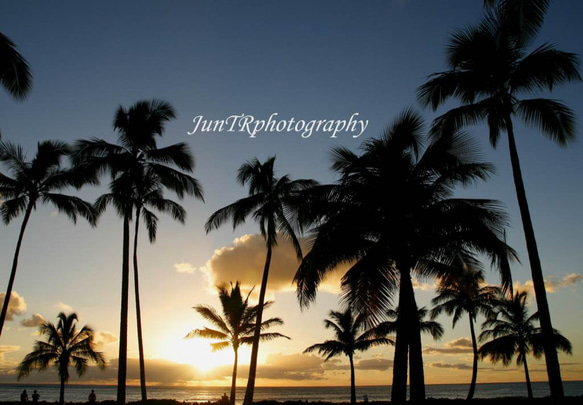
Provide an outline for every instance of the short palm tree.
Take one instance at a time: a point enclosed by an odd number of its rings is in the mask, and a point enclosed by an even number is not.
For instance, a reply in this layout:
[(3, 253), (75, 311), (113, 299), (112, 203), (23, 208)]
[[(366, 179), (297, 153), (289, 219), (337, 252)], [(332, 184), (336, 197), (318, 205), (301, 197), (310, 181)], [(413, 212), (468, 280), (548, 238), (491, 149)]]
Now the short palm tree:
[[(194, 170), (194, 161), (188, 145), (180, 143), (161, 148), (157, 147), (156, 136), (162, 136), (165, 123), (176, 116), (174, 110), (169, 103), (160, 100), (138, 101), (128, 109), (120, 106), (115, 114), (114, 127), (118, 133), (119, 144), (113, 144), (101, 139), (81, 140), (76, 142), (73, 160), (76, 166), (89, 176), (98, 177), (103, 171), (109, 171), (111, 177), (110, 192), (100, 197), (95, 204), (100, 213), (110, 204), (114, 206), (119, 216), (123, 218), (122, 277), (122, 299), (120, 321), (120, 338), (117, 400), (120, 404), (125, 403), (127, 364), (127, 333), (129, 288), (130, 222), (133, 218), (134, 208), (145, 217), (152, 237), (157, 223), (150, 211), (144, 210), (144, 201), (148, 193), (154, 193), (156, 202), (151, 201), (155, 208), (179, 218), (182, 211), (174, 204), (162, 198), (162, 187), (173, 191), (180, 199), (185, 195), (193, 195), (202, 199), (202, 189), (196, 179), (189, 175)], [(141, 368), (140, 373), (142, 398), (146, 397), (144, 362), (142, 352)], [(139, 306), (139, 295), (135, 303)]]
[(452, 324), (454, 328), (464, 313), (468, 313), (473, 352), (473, 364), (471, 382), (467, 400), (472, 400), (475, 390), (478, 368), (478, 349), (474, 324), (478, 313), (487, 316), (491, 315), (493, 308), (499, 297), (500, 291), (498, 287), (486, 285), (483, 271), (479, 262), (473, 258), (456, 255), (452, 261), (453, 272), (440, 278), (437, 289), (437, 295), (432, 301), (434, 307), (431, 311), (432, 320), (443, 312), (449, 315), (453, 315)]
[(11, 96), (18, 100), (23, 99), (28, 95), (32, 86), (32, 75), (27, 61), (18, 51), (13, 41), (0, 32), (0, 83), (8, 92)]
[(327, 329), (332, 329), (335, 335), (335, 340), (328, 340), (322, 343), (315, 344), (305, 349), (304, 353), (318, 352), (320, 355), (325, 356), (325, 362), (333, 357), (344, 354), (348, 357), (350, 365), (351, 387), (351, 404), (356, 405), (356, 399), (354, 359), (354, 354), (358, 351), (365, 351), (376, 346), (395, 343), (387, 338), (374, 336), (371, 330), (364, 330), (365, 318), (363, 315), (355, 317), (351, 309), (347, 308), (343, 312), (335, 311), (330, 311), (329, 316), (332, 319), (325, 319), (324, 324)]
[(262, 315), (273, 248), (277, 245), (279, 235), (292, 241), (298, 259), (302, 259), (302, 253), (299, 241), (294, 230), (294, 225), (288, 219), (290, 211), (294, 209), (298, 203), (297, 199), (301, 192), (315, 186), (316, 182), (312, 180), (292, 180), (287, 174), (277, 179), (274, 168), (275, 157), (270, 157), (262, 164), (257, 158), (243, 164), (239, 169), (237, 179), (242, 186), (248, 185), (249, 189), (248, 196), (218, 210), (211, 215), (205, 225), (206, 232), (216, 229), (232, 218), (233, 229), (244, 223), (248, 216), (252, 216), (259, 224), (261, 234), (265, 240), (267, 252), (260, 289), (256, 325), (250, 363), (249, 375), (244, 404), (250, 405), (253, 401), (259, 344), (259, 339), (261, 331)]
[[(481, 342), (491, 339), (482, 345), (479, 350), (479, 354), (482, 359), (488, 358), (494, 363), (501, 361), (505, 366), (509, 365), (515, 355), (517, 355), (516, 364), (524, 367), (528, 396), (531, 400), (533, 396), (527, 362), (527, 355), (532, 353), (536, 358), (540, 358), (544, 352), (543, 344), (546, 338), (539, 327), (535, 326), (534, 322), (538, 320), (538, 313), (529, 316), (526, 304), (528, 295), (526, 291), (517, 292), (509, 299), (504, 299), (499, 302), (496, 316), (486, 320), (482, 326), (484, 328), (490, 328), (483, 331), (479, 338)], [(570, 342), (556, 330), (553, 330), (552, 344), (555, 349), (570, 354), (572, 353), (572, 347)]]
[[(447, 61), (450, 70), (432, 75), (418, 90), (418, 97), (423, 104), (430, 105), (434, 110), (451, 98), (457, 98), (464, 104), (438, 117), (434, 123), (434, 131), (438, 133), (448, 127), (457, 128), (482, 122), (487, 122), (489, 129), (490, 144), (495, 148), (502, 133), (507, 135), (514, 182), (520, 210), (542, 330), (546, 337), (545, 355), (551, 395), (558, 398), (563, 397), (563, 390), (557, 353), (552, 344), (552, 324), (544, 282), (544, 278), (522, 175), (513, 124), (513, 117), (518, 116), (527, 124), (540, 129), (542, 133), (561, 146), (565, 146), (575, 139), (575, 118), (572, 110), (559, 101), (543, 98), (520, 98), (525, 94), (530, 95), (538, 91), (551, 90), (558, 85), (572, 81), (581, 81), (578, 56), (572, 53), (560, 51), (550, 44), (544, 44), (529, 53), (529, 48), (542, 23), (547, 1), (528, 1), (534, 4), (535, 19), (528, 24), (526, 30), (516, 29), (517, 16), (512, 17), (512, 8), (504, 7), (488, 13), (480, 25), (455, 31), (448, 47)], [(509, 0), (502, 3), (521, 3), (515, 0)]]
[[(437, 322), (433, 320), (425, 320), (429, 311), (424, 307), (422, 307), (417, 310), (418, 315), (417, 317), (421, 333), (425, 333), (431, 335), (434, 340), (438, 340), (442, 338), (444, 333), (443, 327)], [(375, 326), (374, 331), (375, 334), (381, 336), (394, 335), (398, 329), (397, 325), (398, 325), (397, 321), (399, 317), (399, 307), (395, 309), (389, 309), (386, 313), (387, 320), (380, 323)]]
[(9, 280), (0, 318), (0, 336), (4, 324), (17, 270), (19, 255), (25, 231), (31, 215), (37, 204), (51, 204), (60, 212), (65, 213), (75, 224), (78, 215), (87, 219), (93, 227), (96, 222), (95, 212), (91, 204), (77, 197), (59, 193), (62, 189), (79, 184), (79, 177), (77, 172), (61, 167), (61, 159), (70, 152), (68, 145), (58, 141), (44, 141), (39, 143), (35, 157), (31, 160), (27, 160), (26, 155), (21, 147), (9, 142), (0, 142), (0, 160), (9, 170), (11, 177), (0, 173), (0, 193), (3, 199), (0, 209), (0, 214), (4, 223), (8, 224), (20, 214), (24, 214), (16, 246)]
[[(249, 306), (248, 301), (250, 293), (243, 299), (238, 281), (234, 287), (231, 283), (230, 292), (225, 285), (218, 287), (222, 310), (222, 316), (212, 307), (204, 305), (199, 305), (194, 308), (202, 317), (212, 323), (217, 329), (206, 328), (193, 330), (186, 336), (187, 338), (198, 337), (219, 340), (219, 342), (211, 344), (213, 351), (220, 350), (231, 346), (234, 352), (234, 358), (230, 402), (233, 405), (236, 398), (236, 385), (238, 361), (238, 348), (244, 344), (252, 344), (255, 328), (255, 322), (259, 306)], [(271, 318), (261, 323), (261, 329), (265, 330), (274, 325), (282, 325), (283, 321), (279, 318)], [(282, 337), (288, 339), (290, 338), (279, 333), (261, 333), (260, 340), (267, 341)], [(273, 303), (269, 301), (264, 304), (264, 309)]]
[(58, 316), (59, 321), (57, 326), (49, 322), (44, 323), (39, 329), (39, 333), (46, 336), (46, 341), (36, 341), (33, 351), (27, 355), (18, 367), (18, 380), (28, 375), (34, 369), (42, 371), (53, 365), (57, 368), (60, 381), (60, 392), (59, 403), (64, 405), (64, 390), (69, 378), (68, 366), (74, 366), (77, 374), (81, 376), (87, 371), (89, 361), (96, 363), (102, 369), (107, 365), (103, 353), (95, 351), (94, 332), (90, 327), (85, 326), (80, 330), (76, 329), (78, 318), (76, 312), (66, 315), (61, 312)]
[(343, 263), (351, 265), (342, 280), (343, 296), (350, 306), (367, 315), (375, 323), (383, 319), (397, 290), (399, 311), (391, 401), (399, 404), (406, 400), (409, 356), (411, 356), (411, 399), (417, 401), (425, 398), (421, 337), (417, 315), (417, 307), (411, 276), (415, 274), (430, 277), (442, 274), (452, 253), (466, 250), (488, 254), (499, 268), (506, 285), (510, 285), (510, 270), (506, 259), (514, 253), (501, 239), (506, 216), (495, 201), (458, 198), (453, 197), (454, 187), (487, 178), (492, 166), (477, 160), (474, 146), (466, 134), (457, 131), (449, 137), (435, 140), (424, 148), (421, 116), (408, 109), (391, 124), (380, 138), (364, 142), (360, 156), (344, 148), (334, 149), (334, 168), (341, 178), (321, 202), (320, 212), (314, 211), (313, 243), (296, 273), (297, 293), (301, 305), (305, 307), (315, 299), (318, 286), (325, 275)]

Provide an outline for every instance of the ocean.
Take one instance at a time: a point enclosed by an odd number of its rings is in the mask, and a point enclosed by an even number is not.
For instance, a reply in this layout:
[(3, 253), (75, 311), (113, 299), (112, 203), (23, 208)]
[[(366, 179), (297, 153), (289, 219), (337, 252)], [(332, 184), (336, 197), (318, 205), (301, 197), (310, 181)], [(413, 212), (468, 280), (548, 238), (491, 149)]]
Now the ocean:
[[(350, 387), (256, 387), (254, 401), (266, 400), (291, 401), (299, 400), (308, 401), (350, 402)], [(229, 394), (230, 387), (148, 387), (148, 399), (173, 399), (186, 402), (198, 402), (217, 401), (225, 393)], [(35, 389), (39, 392), (41, 401), (54, 402), (58, 401), (59, 395), (59, 385), (39, 385), (11, 384), (9, 385), (0, 385), (0, 401), (19, 401), (22, 390), (26, 389), (30, 399), (32, 393)], [(497, 383), (493, 384), (477, 384), (475, 398), (526, 397), (527, 393), (525, 383)], [(86, 402), (91, 389), (95, 390), (98, 401), (116, 399), (116, 386), (68, 385), (65, 391), (65, 402)], [(427, 397), (438, 398), (465, 398), (469, 387), (466, 383), (454, 385), (426, 385)], [(386, 401), (390, 399), (390, 386), (366, 386), (357, 388), (357, 401), (362, 403), (365, 393), (370, 401)], [(583, 396), (583, 381), (569, 381), (564, 383), (565, 395), (570, 396)], [(533, 383), (534, 397), (544, 397), (549, 395), (548, 383)], [(127, 387), (127, 402), (141, 400), (139, 387)], [(237, 389), (237, 404), (241, 404), (244, 397), (245, 386)]]

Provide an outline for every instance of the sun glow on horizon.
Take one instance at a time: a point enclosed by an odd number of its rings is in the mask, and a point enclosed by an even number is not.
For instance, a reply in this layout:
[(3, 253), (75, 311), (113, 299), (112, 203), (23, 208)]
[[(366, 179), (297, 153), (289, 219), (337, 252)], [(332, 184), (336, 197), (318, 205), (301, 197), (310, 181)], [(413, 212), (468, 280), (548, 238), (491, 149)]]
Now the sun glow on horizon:
[(182, 364), (187, 364), (191, 365), (199, 371), (206, 372), (222, 366), (232, 366), (234, 358), (233, 352), (231, 348), (227, 348), (222, 350), (213, 352), (210, 345), (211, 341), (199, 338), (191, 338), (187, 339), (174, 340), (170, 343), (164, 341), (159, 349), (156, 357), (165, 359), (174, 362)]

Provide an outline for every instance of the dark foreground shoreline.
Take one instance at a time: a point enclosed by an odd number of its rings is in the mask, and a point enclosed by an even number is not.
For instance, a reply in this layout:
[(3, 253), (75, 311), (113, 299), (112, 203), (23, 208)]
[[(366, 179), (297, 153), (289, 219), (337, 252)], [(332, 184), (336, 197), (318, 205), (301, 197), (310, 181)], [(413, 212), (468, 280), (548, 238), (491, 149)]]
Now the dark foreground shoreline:
[[(502, 398), (496, 398), (482, 399), (478, 398), (472, 399), (469, 403), (473, 405), (528, 405), (532, 404), (537, 405), (556, 405), (557, 401), (550, 398), (535, 398), (531, 400), (525, 397), (506, 397)], [(127, 405), (224, 405), (221, 401), (210, 402), (194, 402), (158, 399), (152, 400), (127, 402)], [(349, 405), (349, 402), (306, 401), (285, 401), (263, 400), (252, 403), (255, 405)], [(422, 403), (428, 405), (460, 405), (469, 402), (463, 399), (438, 399), (428, 398)], [(579, 405), (583, 403), (583, 396), (576, 396), (574, 397), (566, 397), (560, 401), (561, 405)], [(368, 401), (366, 405), (390, 405), (391, 401)], [(107, 400), (103, 401), (98, 401), (96, 405), (117, 405), (117, 402), (113, 400)], [(6, 401), (0, 401), (0, 405), (22, 405), (22, 402)], [(64, 402), (68, 405), (87, 405), (87, 403), (81, 402)], [(58, 404), (58, 402), (40, 401), (37, 404)], [(364, 405), (364, 402), (358, 400), (357, 405)], [(415, 404), (416, 402), (407, 401), (407, 404)], [(28, 404), (33, 404), (29, 400)]]

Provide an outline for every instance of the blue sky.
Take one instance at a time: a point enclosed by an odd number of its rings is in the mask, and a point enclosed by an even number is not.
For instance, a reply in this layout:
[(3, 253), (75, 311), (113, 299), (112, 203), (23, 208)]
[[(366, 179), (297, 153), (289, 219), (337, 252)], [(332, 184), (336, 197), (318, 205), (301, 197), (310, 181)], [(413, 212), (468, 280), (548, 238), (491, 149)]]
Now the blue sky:
[[(184, 361), (188, 349), (193, 360), (198, 342), (181, 340), (189, 330), (203, 325), (190, 307), (200, 303), (219, 305), (208, 283), (245, 275), (247, 285), (259, 284), (246, 270), (264, 259), (258, 242), (252, 235), (258, 230), (251, 222), (233, 232), (228, 225), (206, 236), (202, 225), (213, 211), (245, 195), (245, 190), (235, 183), (236, 170), (246, 160), (276, 155), (277, 173), (331, 182), (329, 149), (341, 145), (356, 150), (365, 139), (379, 135), (401, 110), (417, 106), (414, 92), (429, 74), (444, 69), (444, 49), (450, 33), (455, 29), (480, 20), (483, 1), (449, 0), (443, 2), (415, 0), (379, 1), (215, 1), (36, 2), (4, 1), (0, 7), (0, 31), (12, 39), (31, 65), (34, 78), (32, 94), (22, 103), (0, 91), (0, 129), (3, 139), (21, 144), (33, 156), (37, 141), (47, 139), (73, 140), (94, 137), (115, 141), (112, 125), (115, 108), (151, 98), (167, 99), (177, 110), (177, 119), (169, 123), (159, 145), (188, 142), (198, 163), (194, 174), (204, 187), (205, 203), (193, 199), (182, 201), (189, 214), (185, 227), (162, 217), (156, 245), (141, 244), (143, 308), (145, 313), (146, 349), (153, 361)], [(19, 322), (37, 313), (52, 321), (63, 304), (78, 312), (83, 322), (104, 333), (103, 349), (111, 360), (116, 358), (119, 312), (121, 221), (109, 210), (94, 230), (82, 222), (75, 226), (48, 207), (40, 207), (33, 215), (24, 242), (15, 288), (28, 308), (9, 322), (0, 342), (1, 381), (13, 382), (10, 370), (32, 347), (34, 328), (25, 328)], [(582, 275), (582, 148), (580, 140), (563, 150), (533, 130), (517, 125), (518, 146), (545, 274), (557, 291), (549, 295), (555, 326), (574, 342), (574, 357), (567, 359), (569, 380), (583, 376), (583, 315), (577, 275)], [(316, 383), (340, 385), (349, 383), (341, 362), (336, 369), (322, 369), (318, 359), (299, 356), (304, 347), (328, 337), (320, 323), (328, 311), (337, 307), (336, 294), (323, 291), (315, 307), (300, 313), (290, 284), (289, 273), (275, 271), (270, 286), (275, 303), (270, 312), (287, 321), (281, 332), (293, 336), (293, 341), (264, 345), (262, 361), (267, 364), (262, 385)], [(262, 133), (252, 140), (247, 134), (221, 132), (187, 135), (196, 116), (220, 120), (234, 114), (249, 114), (264, 120), (276, 111), (281, 119), (348, 119), (354, 112), (370, 122), (364, 134), (356, 139), (345, 133), (334, 139), (320, 132), (304, 140), (298, 133)], [(487, 183), (459, 194), (502, 200), (512, 219), (507, 241), (519, 252), (523, 264), (513, 267), (515, 280), (525, 286), (530, 278), (505, 141), (495, 151), (488, 145), (485, 127), (470, 129), (483, 148), (484, 158), (496, 164), (497, 174)], [(553, 1), (537, 43), (548, 41), (567, 51), (583, 54), (582, 6), (578, 0)], [(443, 367), (448, 366), (447, 380), (468, 381), (468, 355), (426, 354), (428, 382), (440, 382)], [(363, 354), (362, 381), (376, 384), (389, 383), (392, 348)], [(6, 283), (20, 220), (16, 220), (0, 232), (0, 291)], [(564, 100), (580, 118), (583, 112), (580, 83), (555, 90), (552, 97)], [(425, 341), (426, 345), (446, 349), (448, 344), (469, 335), (462, 324), (451, 332), (449, 319), (442, 319), (448, 331), (442, 342)], [(284, 371), (294, 364), (313, 364), (313, 375), (307, 380)], [(198, 375), (178, 379), (195, 383), (220, 383), (223, 377)], [(92, 201), (104, 187), (81, 190), (80, 195)], [(418, 290), (419, 305), (427, 305), (433, 292)], [(240, 264), (241, 269), (220, 269), (221, 261)], [(135, 333), (130, 335), (130, 357), (136, 357)], [(437, 115), (427, 110), (423, 112), (428, 124)], [(486, 371), (482, 381), (497, 379)], [(542, 380), (545, 374), (537, 371), (532, 378)], [(522, 380), (518, 370), (508, 378)], [(490, 282), (498, 281), (493, 271), (489, 273)], [(376, 361), (379, 370), (369, 368)]]

